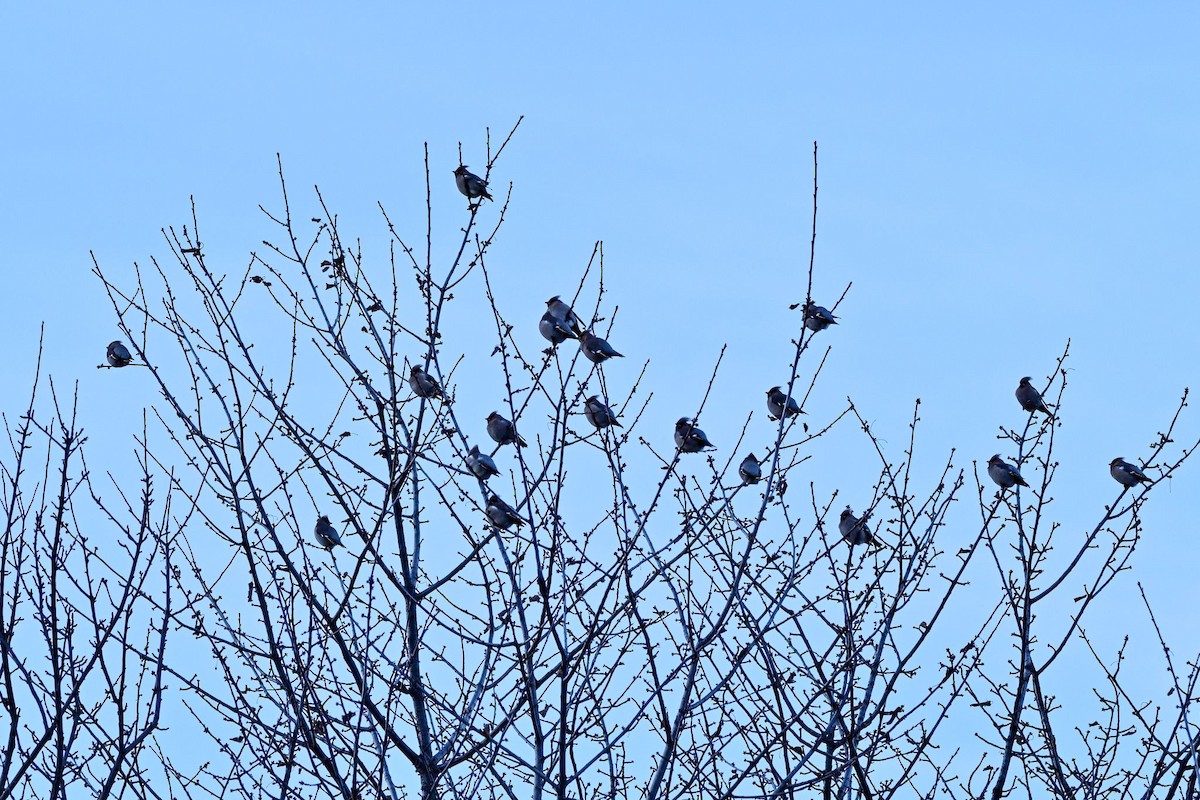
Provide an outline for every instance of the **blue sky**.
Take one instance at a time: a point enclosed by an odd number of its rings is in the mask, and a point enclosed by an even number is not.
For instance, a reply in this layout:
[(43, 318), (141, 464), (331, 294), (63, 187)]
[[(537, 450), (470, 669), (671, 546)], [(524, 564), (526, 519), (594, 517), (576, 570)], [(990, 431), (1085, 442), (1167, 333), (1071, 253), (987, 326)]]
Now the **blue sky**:
[[(852, 282), (838, 328), (820, 338), (835, 349), (809, 413), (829, 414), (850, 394), (899, 458), (913, 399), (922, 398), (923, 431), (917, 460), (932, 481), (951, 446), (964, 467), (997, 451), (996, 427), (1020, 422), (1012, 392), (1021, 375), (1045, 376), (1070, 338), (1070, 380), (1059, 444), (1058, 518), (1081, 534), (1115, 492), (1106, 468), (1113, 455), (1136, 459), (1168, 420), (1184, 386), (1196, 386), (1196, 196), (1200, 131), (1200, 9), (1192, 5), (1064, 4), (838, 6), (691, 4), (685, 6), (528, 4), (211, 4), (7, 5), (0, 9), (0, 96), (3, 100), (0, 218), (9, 363), (0, 409), (23, 409), (41, 321), (46, 322), (46, 369), (62, 386), (78, 378), (94, 452), (127, 459), (146, 396), (126, 373), (95, 369), (117, 328), (91, 270), (90, 249), (114, 275), (166, 252), (158, 229), (190, 221), (189, 196), (195, 196), (208, 255), (235, 273), (274, 231), (256, 206), (278, 207), (275, 153), (281, 154), (293, 199), (308, 209), (314, 183), (369, 253), (387, 254), (378, 201), (412, 234), (423, 229), (423, 144), (428, 141), (434, 178), (434, 224), (447, 248), (465, 213), (451, 176), (461, 141), (468, 165), (483, 168), (485, 128), (497, 140), (524, 114), (521, 129), (493, 175), (493, 188), (514, 185), (512, 210), (490, 258), (509, 320), (527, 319), (532, 337), (546, 296), (571, 293), (597, 239), (605, 240), (607, 303), (620, 305), (612, 341), (635, 367), (648, 358), (656, 396), (651, 419), (669, 442), (671, 420), (694, 410), (722, 344), (730, 348), (702, 425), (718, 445), (735, 437), (749, 409), (762, 426), (762, 393), (786, 375), (808, 259), (812, 142), (820, 142), (820, 202), (815, 298), (829, 304)], [(1196, 653), (1194, 618), (1170, 609), (1194, 604), (1195, 514), (1200, 465), (1191, 464), (1151, 501), (1135, 567), (1103, 611), (1111, 619), (1139, 625), (1132, 578), (1146, 582), (1180, 653)], [(864, 491), (878, 471), (860, 437), (835, 437), (822, 487), (829, 491), (860, 473)], [(1200, 435), (1195, 413), (1186, 416), (1180, 441)], [(976, 516), (959, 511), (965, 539)]]

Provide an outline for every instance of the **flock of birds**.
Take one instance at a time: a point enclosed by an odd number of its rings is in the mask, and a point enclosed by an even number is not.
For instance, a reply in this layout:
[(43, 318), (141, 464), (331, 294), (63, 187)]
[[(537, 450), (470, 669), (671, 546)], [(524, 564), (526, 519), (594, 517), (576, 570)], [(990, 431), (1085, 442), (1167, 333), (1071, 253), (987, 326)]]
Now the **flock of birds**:
[[(539, 332), (554, 347), (570, 339), (578, 341), (581, 353), (591, 362), (597, 364), (623, 356), (604, 339), (590, 330), (568, 304), (556, 295), (546, 301), (546, 309), (539, 322)], [(716, 447), (692, 417), (681, 417), (675, 424), (674, 439), (680, 453), (695, 453)], [(487, 417), (487, 433), (498, 446), (513, 444), (518, 447), (528, 446), (512, 422), (494, 410)], [(484, 510), (490, 522), (500, 530), (521, 525), (526, 521), (515, 510), (495, 493), (490, 493)], [(583, 415), (594, 428), (622, 427), (616, 413), (599, 395), (591, 395), (584, 400)], [(430, 399), (445, 399), (445, 393), (438, 381), (418, 363), (410, 367), (409, 386), (418, 397)], [(479, 480), (485, 482), (501, 473), (493, 458), (474, 444), (465, 457), (466, 469)], [(803, 413), (798, 403), (776, 385), (766, 392), (768, 413), (775, 420)], [(805, 322), (811, 330), (822, 330), (837, 322), (831, 313), (819, 306), (813, 306)], [(739, 474), (745, 484), (757, 483), (762, 477), (761, 465), (751, 453), (740, 465)], [(466, 178), (456, 172), (461, 186), (476, 187), (475, 191), (486, 191), (486, 184), (468, 172)], [(322, 545), (335, 540), (327, 524), (319, 520), (316, 538)]]
[[(1002, 490), (1017, 486), (1029, 486), (1020, 473), (1017, 467), (1003, 460), (999, 454), (995, 454), (988, 461), (988, 473), (991, 478)], [(1016, 398), (1023, 410), (1030, 413), (1041, 412), (1052, 420), (1054, 416), (1039, 392), (1031, 383), (1031, 378), (1027, 376), (1021, 378), (1015, 393)], [(1110, 475), (1125, 488), (1132, 488), (1139, 484), (1152, 482), (1142, 469), (1119, 456), (1110, 461)]]
[[(867, 514), (860, 519), (853, 514), (848, 505), (839, 519), (839, 530), (843, 537), (850, 545), (863, 544), (874, 546), (881, 545), (867, 526)], [(989, 476), (1003, 491), (1016, 486), (1030, 486), (1020, 473), (1018, 467), (1004, 460), (1000, 454), (995, 454), (988, 460), (987, 471)], [(1022, 409), (1028, 413), (1041, 412), (1053, 420), (1054, 416), (1039, 392), (1031, 383), (1031, 378), (1027, 376), (1020, 379), (1015, 395)], [(1118, 456), (1110, 462), (1110, 474), (1122, 487), (1131, 488), (1143, 483), (1151, 482), (1151, 478), (1144, 473), (1142, 469)]]
[[(568, 339), (578, 340), (582, 354), (595, 365), (623, 355), (584, 325), (568, 303), (555, 296), (546, 301), (547, 308), (539, 323), (539, 333), (555, 347)], [(839, 519), (839, 532), (849, 545), (881, 546), (868, 524), (869, 513), (857, 518), (848, 504)], [(682, 417), (675, 423), (674, 442), (681, 453), (695, 453), (716, 447), (691, 417)], [(493, 410), (487, 417), (486, 432), (497, 445), (528, 446), (512, 422)], [(526, 520), (495, 493), (490, 494), (484, 511), (489, 520), (498, 530), (522, 525)], [(1016, 467), (995, 453), (988, 461), (987, 473), (1002, 491), (1016, 486), (1029, 486)], [(804, 413), (797, 402), (777, 385), (766, 391), (769, 418), (776, 421)], [(596, 394), (585, 399), (583, 413), (588, 422), (597, 429), (622, 426), (613, 410)], [(425, 399), (445, 399), (439, 382), (420, 365), (412, 365), (408, 382), (414, 394)], [(1014, 394), (1023, 410), (1030, 413), (1041, 412), (1053, 420), (1054, 415), (1028, 377), (1022, 377)], [(493, 198), (487, 191), (487, 182), (461, 165), (454, 172), (457, 188), (469, 200)], [(1137, 466), (1118, 456), (1110, 462), (1110, 475), (1124, 487), (1131, 488), (1152, 480)], [(467, 470), (482, 483), (501, 473), (493, 459), (474, 445), (465, 458)], [(804, 305), (804, 326), (818, 333), (837, 323), (837, 318), (827, 309), (808, 300)], [(315, 541), (327, 550), (342, 545), (341, 538), (327, 516), (319, 516), (314, 531)], [(752, 452), (740, 463), (738, 472), (744, 486), (762, 481), (761, 463)], [(133, 364), (133, 356), (120, 340), (109, 343), (106, 357), (110, 367), (119, 368)]]

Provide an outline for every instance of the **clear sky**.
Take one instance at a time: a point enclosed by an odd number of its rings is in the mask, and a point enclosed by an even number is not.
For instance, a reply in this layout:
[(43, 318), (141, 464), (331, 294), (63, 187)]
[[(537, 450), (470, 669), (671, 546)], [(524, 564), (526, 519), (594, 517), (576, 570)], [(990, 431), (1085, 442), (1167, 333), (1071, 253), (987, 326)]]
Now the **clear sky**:
[[(669, 442), (671, 420), (695, 409), (722, 343), (730, 348), (702, 426), (718, 444), (733, 439), (750, 409), (761, 425), (764, 389), (786, 378), (808, 259), (813, 140), (820, 142), (820, 202), (815, 298), (828, 305), (852, 282), (836, 328), (821, 337), (834, 351), (809, 413), (821, 419), (851, 395), (900, 459), (913, 399), (921, 397), (923, 428), (917, 462), (933, 481), (951, 446), (963, 467), (998, 450), (996, 427), (1021, 422), (1012, 391), (1023, 374), (1041, 381), (1071, 339), (1070, 379), (1058, 442), (1057, 518), (1080, 535), (1115, 493), (1106, 465), (1116, 454), (1135, 460), (1167, 422), (1185, 385), (1197, 389), (1196, 187), (1200, 184), (1200, 7), (1182, 4), (829, 4), (592, 4), (11, 4), (0, 6), (0, 235), (8, 363), (0, 407), (11, 415), (24, 407), (41, 322), (46, 322), (46, 369), (62, 387), (78, 378), (94, 461), (131, 458), (128, 433), (153, 395), (96, 366), (118, 332), (91, 268), (89, 249), (114, 276), (167, 253), (159, 229), (188, 222), (194, 194), (209, 261), (237, 273), (274, 230), (256, 206), (278, 207), (277, 152), (297, 202), (311, 206), (314, 183), (368, 253), (387, 255), (378, 201), (412, 234), (424, 229), (423, 143), (428, 142), (434, 178), (435, 226), (444, 250), (466, 211), (450, 177), (462, 142), (465, 163), (482, 169), (486, 128), (496, 141), (524, 114), (520, 130), (493, 175), (493, 188), (513, 187), (512, 210), (491, 257), (509, 319), (528, 319), (532, 338), (546, 296), (572, 292), (596, 240), (604, 239), (607, 305), (620, 307), (611, 341), (637, 365), (649, 358), (655, 424)], [(1191, 464), (1152, 499), (1134, 568), (1103, 610), (1117, 632), (1140, 624), (1133, 580), (1145, 582), (1180, 653), (1196, 653), (1194, 569), (1200, 555), (1195, 529), (1200, 464)], [(865, 492), (879, 470), (858, 438), (835, 439), (822, 489), (830, 491), (859, 471)], [(965, 539), (978, 518), (968, 500), (956, 514)], [(1179, 439), (1200, 436), (1200, 418), (1191, 410)]]

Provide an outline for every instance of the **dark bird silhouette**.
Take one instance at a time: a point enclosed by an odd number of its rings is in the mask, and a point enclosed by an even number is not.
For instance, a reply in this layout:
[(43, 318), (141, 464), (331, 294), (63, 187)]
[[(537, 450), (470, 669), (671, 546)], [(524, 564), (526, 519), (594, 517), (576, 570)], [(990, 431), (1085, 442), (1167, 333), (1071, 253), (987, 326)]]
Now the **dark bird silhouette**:
[(518, 528), (524, 523), (524, 519), (518, 515), (514, 509), (493, 493), (489, 498), (485, 511), (492, 524), (499, 529), (507, 529), (515, 524)]
[(1134, 487), (1141, 483), (1151, 482), (1151, 478), (1144, 473), (1142, 469), (1131, 463), (1126, 461), (1121, 457), (1117, 457), (1110, 462), (1110, 474), (1117, 482), (1126, 487)]
[(501, 474), (491, 457), (484, 453), (481, 453), (477, 445), (471, 448), (465, 460), (469, 470), (478, 480), (485, 481), (492, 476)]
[(332, 526), (328, 517), (322, 514), (317, 521), (314, 530), (314, 537), (318, 544), (329, 550), (342, 545), (340, 537), (336, 530)]
[(564, 341), (568, 338), (578, 338), (566, 323), (558, 319), (548, 310), (543, 315), (539, 323), (539, 331), (552, 345), (556, 345)]
[(1041, 411), (1053, 420), (1053, 415), (1049, 408), (1044, 401), (1039, 391), (1030, 383), (1031, 378), (1027, 376), (1020, 379), (1015, 395), (1022, 409), (1029, 412)]
[(110, 366), (118, 368), (129, 365), (133, 359), (131, 354), (121, 340), (108, 343), (106, 357)]
[(460, 165), (454, 172), (457, 187), (460, 192), (469, 199), (484, 198), (489, 200), (493, 199), (487, 190), (488, 182), (469, 171), (465, 165)]
[(675, 425), (674, 439), (677, 446), (682, 453), (691, 453), (698, 452), (706, 448), (715, 446), (707, 437), (704, 432), (695, 425), (695, 421), (687, 417), (681, 417)]
[(762, 472), (760, 464), (752, 452), (742, 461), (739, 467), (739, 475), (744, 485), (755, 484), (762, 480)]
[(515, 424), (494, 410), (487, 416), (487, 432), (494, 441), (500, 445), (515, 443), (519, 447), (527, 447), (527, 442), (515, 431)]
[(766, 392), (767, 398), (767, 407), (769, 415), (772, 420), (777, 420), (782, 416), (793, 416), (803, 413), (795, 399), (785, 394), (779, 386), (774, 386)]
[(1028, 487), (1029, 485), (1022, 477), (1017, 467), (1003, 460), (998, 453), (989, 458), (987, 471), (990, 477), (1002, 490), (1018, 485)]
[(600, 399), (596, 394), (586, 399), (584, 411), (585, 416), (592, 425), (598, 429), (610, 426), (623, 427), (610, 407)]
[(839, 530), (844, 539), (851, 545), (866, 544), (876, 547), (880, 544), (867, 525), (868, 514), (864, 514), (862, 518), (855, 517), (849, 505), (845, 509), (840, 515), (839, 524)]
[(810, 300), (805, 302), (804, 311), (804, 322), (806, 327), (810, 330), (816, 332), (822, 331), (833, 325), (837, 325), (837, 318), (827, 309), (814, 303)]
[(578, 339), (585, 329), (580, 320), (569, 304), (562, 300), (556, 295), (546, 301), (547, 309), (543, 315), (539, 324), (539, 330), (543, 336), (553, 344), (557, 345), (567, 338), (573, 338)]
[(606, 340), (593, 334), (589, 331), (585, 330), (580, 333), (579, 338), (581, 350), (587, 359), (593, 363), (599, 364), (613, 357), (624, 357), (621, 353), (617, 352)]
[(431, 376), (419, 365), (412, 365), (409, 381), (410, 387), (418, 396), (423, 398), (444, 397), (442, 389), (436, 379)]

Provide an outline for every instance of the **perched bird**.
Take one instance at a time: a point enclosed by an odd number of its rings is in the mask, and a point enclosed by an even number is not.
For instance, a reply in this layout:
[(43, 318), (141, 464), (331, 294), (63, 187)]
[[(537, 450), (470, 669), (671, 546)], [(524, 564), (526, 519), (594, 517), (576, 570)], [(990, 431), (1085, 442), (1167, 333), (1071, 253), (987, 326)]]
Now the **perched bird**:
[(586, 399), (584, 413), (586, 418), (593, 426), (599, 429), (610, 426), (623, 427), (610, 407), (601, 400), (596, 394)]
[(1030, 486), (1022, 477), (1017, 467), (1003, 460), (999, 454), (995, 454), (988, 460), (988, 473), (992, 480), (1004, 490), (1015, 485)]
[(490, 521), (499, 529), (507, 529), (515, 524), (518, 528), (525, 522), (514, 509), (493, 493), (489, 498), (485, 511)]
[(539, 332), (555, 346), (568, 338), (579, 338), (566, 323), (558, 319), (551, 311), (547, 310), (543, 315), (539, 323)]
[(777, 420), (782, 416), (793, 416), (803, 413), (795, 399), (785, 394), (779, 386), (774, 386), (766, 392), (768, 413), (772, 420)]
[(321, 515), (317, 521), (314, 530), (314, 537), (318, 544), (329, 550), (342, 545), (340, 537), (327, 516)]
[(573, 335), (572, 338), (577, 338), (585, 328), (577, 314), (573, 310), (569, 304), (562, 300), (556, 295), (546, 301), (547, 311), (554, 319), (566, 325)]
[(435, 378), (430, 375), (419, 365), (412, 365), (409, 383), (411, 388), (420, 398), (444, 397), (442, 389)]
[(804, 309), (804, 319), (805, 325), (810, 331), (818, 332), (827, 329), (829, 326), (837, 324), (836, 317), (827, 309), (808, 300), (805, 304)]
[(754, 484), (758, 482), (762, 479), (762, 473), (760, 464), (752, 452), (741, 463), (738, 471), (744, 485)]
[(469, 171), (465, 165), (460, 165), (454, 172), (457, 187), (460, 192), (469, 199), (482, 197), (489, 200), (493, 199), (487, 190), (488, 182)]
[(471, 448), (465, 460), (468, 468), (473, 475), (478, 479), (485, 482), (489, 477), (501, 474), (491, 457), (484, 453), (481, 453), (477, 445)]
[(106, 356), (109, 364), (113, 367), (123, 367), (132, 363), (133, 358), (126, 346), (119, 339), (108, 344)]
[(1053, 420), (1053, 415), (1049, 408), (1044, 401), (1039, 391), (1030, 383), (1031, 378), (1027, 376), (1020, 379), (1015, 395), (1022, 409), (1029, 412), (1041, 411)]
[(855, 516), (848, 505), (839, 517), (839, 530), (844, 539), (851, 545), (866, 544), (877, 547), (879, 543), (867, 524), (869, 514), (865, 514), (861, 519)]
[(617, 352), (606, 340), (593, 334), (587, 330), (580, 332), (579, 338), (581, 350), (587, 359), (593, 363), (599, 364), (613, 357), (624, 357), (621, 353)]
[(695, 421), (687, 417), (683, 417), (678, 420), (675, 426), (674, 440), (682, 453), (696, 453), (707, 447), (716, 447), (708, 439), (703, 431), (695, 426)]
[(504, 417), (494, 410), (487, 416), (487, 432), (494, 441), (500, 445), (515, 443), (519, 447), (527, 447), (527, 442), (516, 432), (514, 423)]
[(1151, 482), (1151, 478), (1144, 473), (1142, 469), (1131, 463), (1126, 461), (1121, 457), (1117, 457), (1110, 462), (1110, 474), (1117, 482), (1126, 487), (1132, 487), (1144, 482)]

